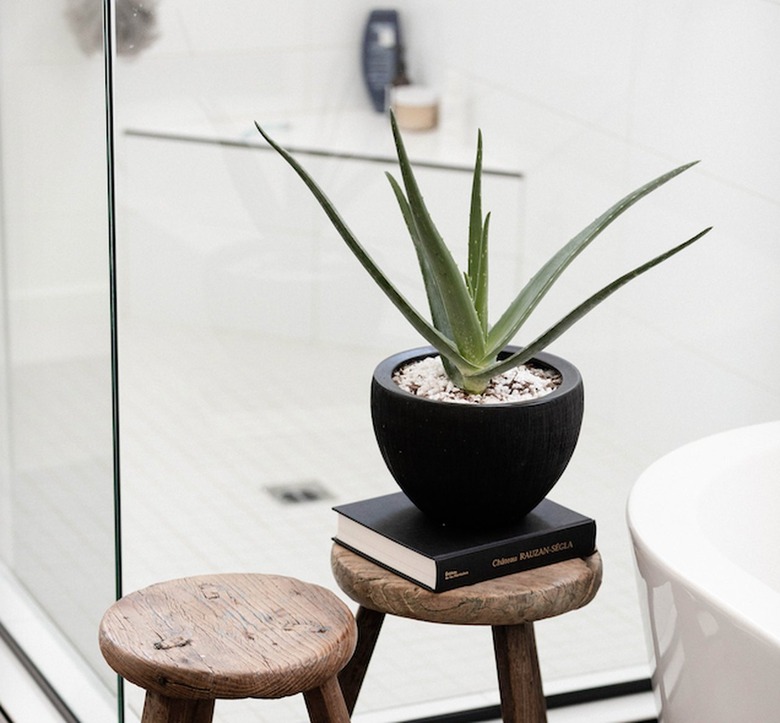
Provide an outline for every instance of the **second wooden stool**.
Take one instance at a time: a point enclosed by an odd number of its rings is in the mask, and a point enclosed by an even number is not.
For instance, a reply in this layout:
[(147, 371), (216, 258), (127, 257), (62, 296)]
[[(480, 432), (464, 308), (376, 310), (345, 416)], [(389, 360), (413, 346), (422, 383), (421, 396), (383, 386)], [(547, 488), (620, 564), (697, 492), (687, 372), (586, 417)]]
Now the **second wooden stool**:
[(503, 723), (540, 723), (546, 720), (546, 709), (536, 650), (533, 622), (561, 614), (586, 605), (595, 595), (601, 582), (602, 568), (600, 555), (596, 553), (585, 559), (574, 559), (440, 593), (430, 592), (335, 544), (332, 550), (332, 568), (336, 581), (345, 593), (360, 605), (357, 612), (358, 642), (354, 656), (339, 676), (348, 710), (353, 709), (385, 616), (389, 614), (428, 622), (491, 626), (497, 667)]
[(146, 690), (142, 723), (211, 723), (216, 698), (279, 698), (303, 693), (311, 723), (347, 723), (349, 717), (336, 676), (350, 658), (356, 643), (355, 621), (349, 609), (335, 595), (321, 587), (288, 577), (256, 574), (226, 574), (185, 578), (156, 584), (123, 597), (108, 609), (100, 625), (99, 644), (107, 663), (124, 678)]

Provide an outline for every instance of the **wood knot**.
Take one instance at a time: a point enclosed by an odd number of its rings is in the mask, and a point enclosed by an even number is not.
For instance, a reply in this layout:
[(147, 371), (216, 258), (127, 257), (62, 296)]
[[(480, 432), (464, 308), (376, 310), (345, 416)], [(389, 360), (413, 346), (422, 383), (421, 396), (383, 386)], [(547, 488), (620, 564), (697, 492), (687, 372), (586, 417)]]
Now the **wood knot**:
[(219, 590), (215, 585), (208, 583), (201, 583), (199, 586), (201, 591), (203, 595), (206, 599), (217, 599), (221, 596)]
[(192, 640), (181, 635), (161, 640), (154, 643), (154, 648), (158, 650), (165, 650), (180, 647), (184, 647), (190, 644)]
[(308, 623), (291, 622), (284, 625), (282, 629), (285, 632), (313, 633), (320, 634), (329, 632), (331, 628), (327, 626)]

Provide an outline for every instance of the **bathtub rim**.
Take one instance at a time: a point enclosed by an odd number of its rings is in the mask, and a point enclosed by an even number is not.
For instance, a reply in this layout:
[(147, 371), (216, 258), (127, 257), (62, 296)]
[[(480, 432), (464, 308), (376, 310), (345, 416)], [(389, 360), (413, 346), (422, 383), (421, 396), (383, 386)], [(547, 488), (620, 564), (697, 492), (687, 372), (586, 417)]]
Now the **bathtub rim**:
[[(721, 432), (687, 444), (657, 460), (642, 473), (629, 494), (626, 517), (640, 574), (645, 579), (647, 561), (657, 567), (668, 579), (681, 585), (713, 607), (724, 612), (735, 624), (775, 647), (780, 647), (780, 593), (766, 582), (724, 556), (723, 552), (701, 534), (699, 517), (688, 510), (697, 510), (696, 503), (704, 492), (710, 478), (707, 473), (717, 474), (726, 458), (733, 460), (736, 456), (726, 452), (738, 445), (740, 458), (746, 458), (750, 453), (776, 450), (780, 458), (780, 420)], [(711, 564), (712, 559), (719, 559), (717, 568)], [(666, 519), (663, 526), (658, 524), (658, 519)], [(692, 538), (696, 538), (696, 545), (690, 544)], [(671, 498), (676, 505), (667, 504)]]

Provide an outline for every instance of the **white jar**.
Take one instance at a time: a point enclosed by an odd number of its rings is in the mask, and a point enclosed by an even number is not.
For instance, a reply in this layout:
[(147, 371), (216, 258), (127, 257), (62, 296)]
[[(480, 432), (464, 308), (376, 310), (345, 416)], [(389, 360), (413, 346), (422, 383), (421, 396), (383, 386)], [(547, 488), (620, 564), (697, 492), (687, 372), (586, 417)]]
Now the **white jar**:
[(428, 130), (436, 127), (438, 119), (438, 99), (436, 94), (432, 89), (418, 85), (402, 85), (391, 88), (391, 104), (399, 127), (406, 130)]

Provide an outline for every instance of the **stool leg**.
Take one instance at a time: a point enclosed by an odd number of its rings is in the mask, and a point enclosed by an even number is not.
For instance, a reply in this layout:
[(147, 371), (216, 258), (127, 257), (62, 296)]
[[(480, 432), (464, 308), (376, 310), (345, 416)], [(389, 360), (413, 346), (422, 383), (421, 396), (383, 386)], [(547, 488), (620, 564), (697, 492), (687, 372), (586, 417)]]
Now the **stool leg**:
[(360, 606), (355, 614), (358, 633), (356, 649), (351, 659), (338, 676), (346, 705), (350, 715), (353, 711), (385, 617), (383, 613)]
[(335, 676), (318, 688), (304, 692), (305, 701), (311, 723), (349, 723), (350, 715), (345, 704), (337, 678)]
[(141, 723), (212, 723), (215, 701), (211, 699), (191, 700), (168, 698), (152, 691), (147, 691), (146, 694)]
[(502, 719), (504, 723), (546, 723), (546, 708), (538, 662), (534, 632), (532, 622), (508, 626), (493, 626), (492, 631), (500, 691)]

